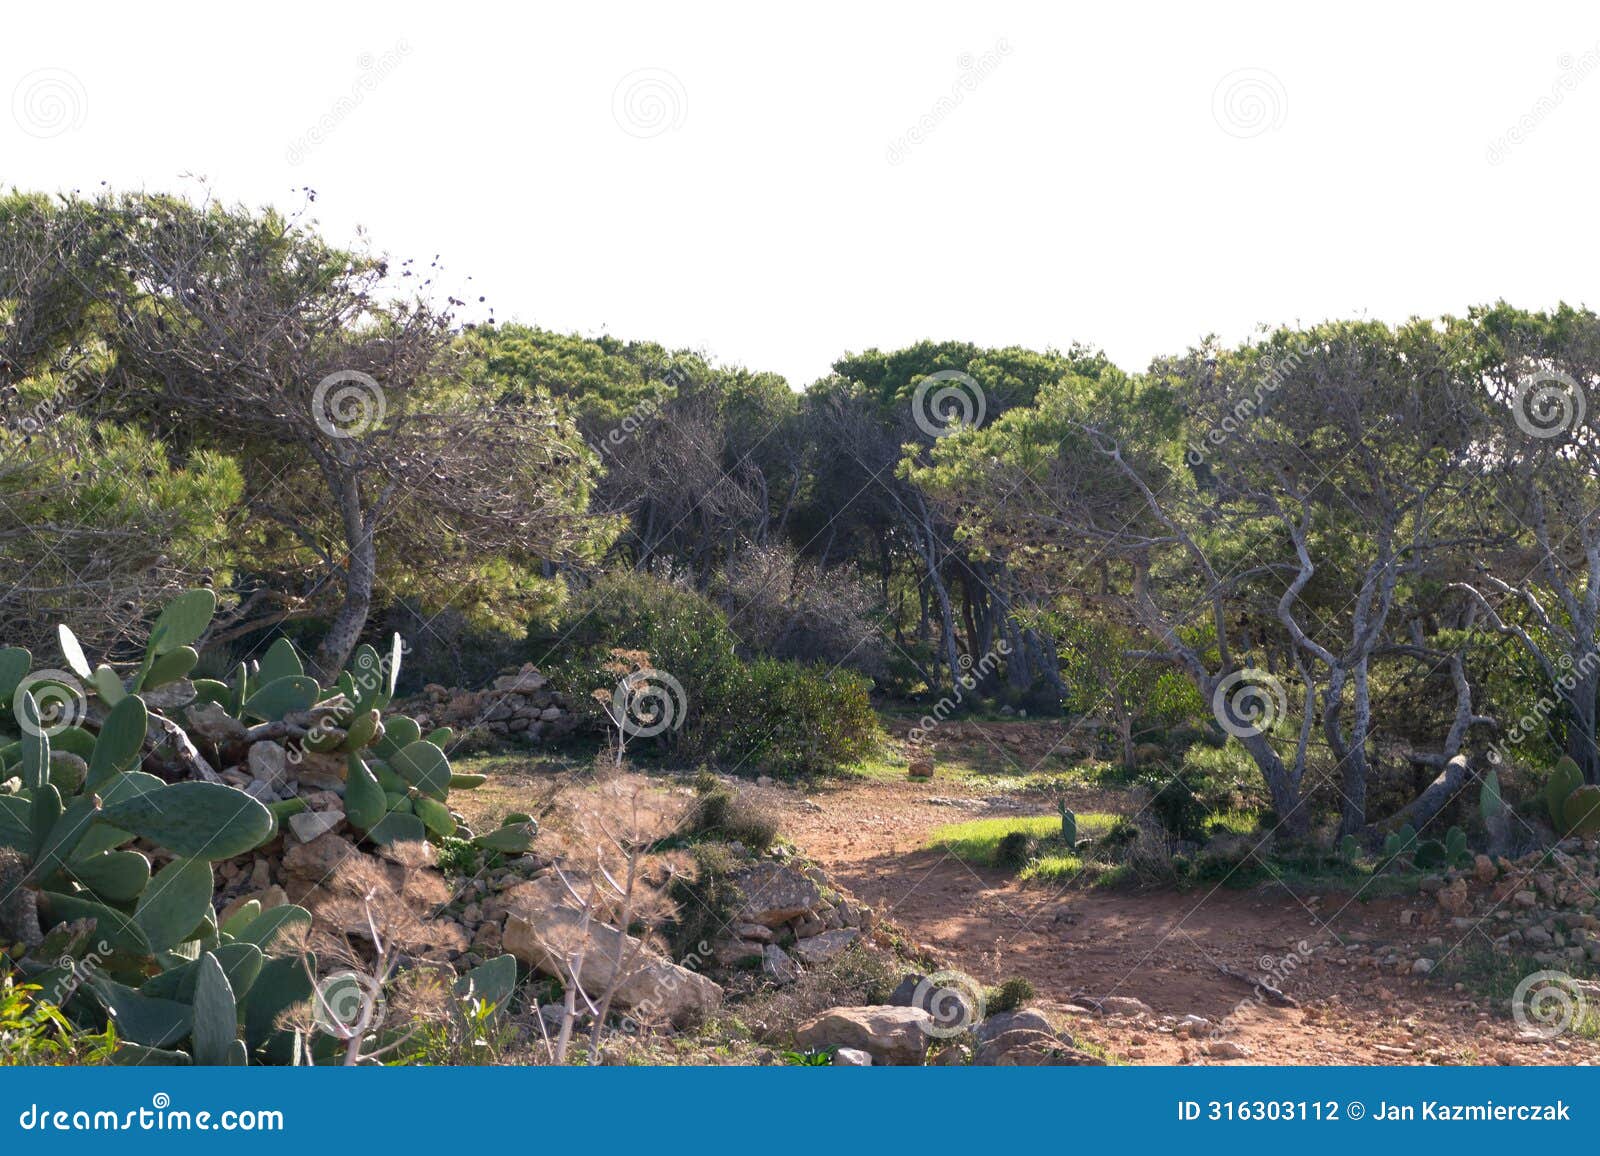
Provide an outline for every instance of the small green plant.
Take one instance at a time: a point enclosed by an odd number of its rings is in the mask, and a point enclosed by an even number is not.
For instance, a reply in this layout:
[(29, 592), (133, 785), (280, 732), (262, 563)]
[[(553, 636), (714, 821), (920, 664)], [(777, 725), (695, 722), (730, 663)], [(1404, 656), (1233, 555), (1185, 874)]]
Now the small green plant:
[(1070, 850), (1076, 848), (1078, 833), (1077, 816), (1068, 806), (1064, 800), (1060, 800), (1057, 804), (1061, 822), (1061, 838), (1066, 848)]
[(985, 994), (985, 1007), (988, 1014), (1018, 1010), (1035, 997), (1036, 992), (1032, 983), (1024, 977), (1011, 977), (994, 987), (988, 989)]
[(1005, 870), (1019, 871), (1026, 867), (1033, 853), (1034, 841), (1026, 831), (1012, 831), (1002, 837), (996, 847), (994, 859), (995, 866)]
[(831, 1066), (836, 1048), (819, 1048), (802, 1051), (787, 1050), (780, 1054), (786, 1066)]

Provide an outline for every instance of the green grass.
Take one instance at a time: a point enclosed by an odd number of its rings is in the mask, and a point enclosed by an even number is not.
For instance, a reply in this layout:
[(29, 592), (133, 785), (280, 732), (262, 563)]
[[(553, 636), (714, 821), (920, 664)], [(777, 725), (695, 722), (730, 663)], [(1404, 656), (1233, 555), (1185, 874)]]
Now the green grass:
[[(1084, 859), (1065, 846), (1060, 837), (1060, 818), (1056, 815), (979, 819), (941, 827), (930, 833), (929, 846), (947, 850), (964, 861), (982, 866), (993, 866), (998, 845), (1005, 836), (1022, 831), (1038, 841), (1037, 855), (1019, 875), (1022, 880), (1046, 882), (1063, 881), (1078, 876), (1084, 869)], [(1077, 815), (1079, 838), (1094, 837), (1105, 833), (1120, 816), (1103, 812), (1088, 812)]]

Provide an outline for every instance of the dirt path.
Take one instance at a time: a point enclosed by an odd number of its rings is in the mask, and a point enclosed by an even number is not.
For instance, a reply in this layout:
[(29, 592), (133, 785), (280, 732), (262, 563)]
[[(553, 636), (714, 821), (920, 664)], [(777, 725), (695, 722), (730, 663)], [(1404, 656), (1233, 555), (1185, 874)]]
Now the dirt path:
[[(1506, 1011), (1444, 984), (1363, 965), (1343, 944), (1399, 942), (1401, 900), (1350, 903), (1341, 895), (1292, 895), (1280, 887), (1186, 891), (1060, 890), (1027, 884), (927, 848), (928, 835), (937, 826), (978, 817), (1048, 812), (1013, 799), (990, 799), (984, 808), (930, 803), (930, 798), (976, 800), (982, 792), (953, 783), (879, 780), (853, 783), (806, 799), (779, 788), (764, 793), (787, 814), (785, 832), (831, 873), (947, 964), (990, 983), (1015, 974), (1029, 978), (1044, 1004), (1067, 1004), (1075, 997), (1134, 996), (1160, 1016), (1198, 1015), (1229, 1024), (1225, 1038), (1250, 1049), (1250, 1062), (1294, 1064), (1497, 1063), (1579, 1063), (1600, 1057), (1596, 1042), (1577, 1038), (1524, 1039)], [(1073, 1029), (1132, 1063), (1212, 1063), (1197, 1040), (1186, 1040), (1143, 1021), (1075, 1015)], [(1251, 984), (1223, 974), (1218, 965), (1254, 975), (1271, 966), (1299, 1007), (1269, 1007), (1254, 998)], [(1105, 799), (1086, 794), (1078, 809), (1108, 809)]]

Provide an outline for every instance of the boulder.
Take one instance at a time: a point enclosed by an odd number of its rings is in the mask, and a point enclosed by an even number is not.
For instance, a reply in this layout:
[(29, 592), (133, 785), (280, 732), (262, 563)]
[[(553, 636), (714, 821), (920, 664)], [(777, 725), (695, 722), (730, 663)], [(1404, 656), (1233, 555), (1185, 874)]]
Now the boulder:
[(1068, 1041), (1053, 1033), (1024, 1029), (1015, 1029), (997, 1034), (980, 1045), (972, 1061), (976, 1066), (1104, 1066), (1105, 1060), (1077, 1050)]
[(762, 965), (764, 973), (782, 986), (795, 982), (799, 977), (799, 969), (794, 960), (777, 944), (768, 944), (763, 948)]
[(302, 843), (310, 843), (322, 835), (334, 831), (344, 820), (345, 816), (342, 810), (329, 810), (327, 811), (303, 811), (290, 816), (288, 822), (292, 835)]
[(941, 1035), (957, 1034), (973, 1023), (981, 1013), (972, 991), (957, 984), (938, 982), (935, 976), (912, 975), (904, 978), (889, 996), (890, 1006), (917, 1008), (930, 1016), (931, 1027)]
[(861, 933), (854, 929), (842, 929), (823, 932), (812, 937), (801, 940), (794, 946), (793, 953), (803, 964), (813, 965), (823, 963), (833, 959), (855, 942)]
[(862, 1050), (845, 1047), (836, 1049), (832, 1059), (832, 1066), (871, 1066), (872, 1058), (870, 1054)]
[(338, 866), (347, 858), (361, 854), (348, 840), (329, 831), (309, 842), (289, 844), (282, 859), (286, 891), (293, 900), (298, 901), (327, 880)]
[(794, 1036), (799, 1048), (853, 1048), (869, 1053), (875, 1062), (893, 1065), (918, 1065), (923, 1064), (930, 1041), (931, 1016), (919, 1008), (883, 1006), (867, 1007), (835, 1007), (800, 1025)]
[[(989, 1017), (980, 1023), (974, 1031), (979, 1044), (985, 1043), (1005, 1033), (1018, 1030), (1026, 1030), (1057, 1035), (1055, 1027), (1045, 1015), (1033, 1009), (1023, 1009), (1013, 1011), (1001, 1012)], [(1072, 1043), (1069, 1037), (1065, 1042)]]
[[(645, 947), (641, 941), (597, 920), (589, 923), (586, 936), (581, 912), (567, 904), (529, 901), (536, 883), (515, 888), (523, 896), (508, 913), (502, 939), (504, 949), (523, 962), (551, 976), (564, 978), (571, 958), (582, 949), (578, 980), (591, 999), (598, 1001), (615, 980), (614, 1006), (680, 1024), (716, 1009), (722, 1002), (723, 989), (705, 976), (675, 964)], [(616, 971), (620, 960), (622, 973)]]
[(281, 788), (288, 778), (287, 752), (284, 747), (273, 741), (261, 741), (253, 744), (249, 749), (247, 762), (252, 778), (275, 789)]
[(759, 862), (739, 872), (733, 879), (743, 897), (742, 906), (734, 913), (734, 923), (755, 923), (774, 928), (805, 915), (822, 903), (822, 894), (817, 884), (798, 871), (778, 863)]
[(242, 742), (247, 736), (247, 728), (241, 721), (228, 714), (220, 704), (212, 702), (190, 705), (185, 712), (190, 735), (218, 747), (234, 742)]

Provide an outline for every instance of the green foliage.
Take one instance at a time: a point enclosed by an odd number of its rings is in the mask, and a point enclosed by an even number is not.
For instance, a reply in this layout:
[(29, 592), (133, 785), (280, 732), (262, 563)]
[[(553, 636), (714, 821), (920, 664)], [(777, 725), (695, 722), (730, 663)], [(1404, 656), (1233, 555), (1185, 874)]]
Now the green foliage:
[(994, 860), (995, 866), (1007, 871), (1019, 871), (1026, 867), (1033, 853), (1035, 844), (1031, 836), (1025, 831), (1013, 831), (1002, 836), (995, 849)]
[(708, 775), (709, 784), (702, 780), (696, 782), (697, 796), (686, 830), (695, 837), (740, 844), (757, 853), (766, 852), (778, 834), (779, 826), (776, 816), (747, 795), (724, 786), (714, 775)]
[(990, 1015), (1020, 1009), (1036, 996), (1034, 985), (1025, 977), (1013, 977), (1005, 980), (1000, 984), (987, 990), (985, 1002), (985, 1012)]
[(1551, 818), (1552, 824), (1559, 833), (1567, 829), (1565, 806), (1567, 800), (1583, 783), (1582, 772), (1574, 760), (1567, 756), (1562, 756), (1553, 767), (1544, 790), (1544, 796)]
[(868, 696), (870, 682), (851, 672), (769, 659), (741, 660), (723, 612), (697, 593), (646, 574), (609, 573), (574, 599), (549, 641), (561, 640), (551, 674), (557, 685), (599, 725), (603, 717), (590, 692), (615, 685), (617, 674), (606, 669), (614, 648), (646, 652), (652, 667), (672, 676), (685, 691), (679, 721), (655, 740), (681, 757), (714, 759), (731, 767), (785, 778), (831, 774), (868, 756), (881, 741)]
[(1574, 790), (1564, 802), (1562, 831), (1566, 834), (1586, 838), (1592, 838), (1600, 834), (1600, 786), (1584, 785)]

